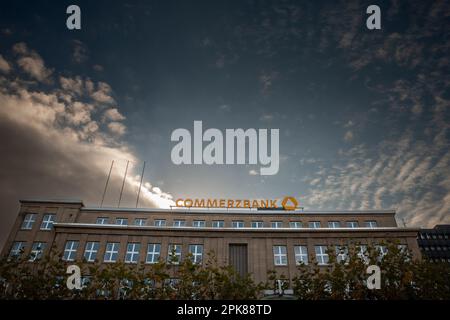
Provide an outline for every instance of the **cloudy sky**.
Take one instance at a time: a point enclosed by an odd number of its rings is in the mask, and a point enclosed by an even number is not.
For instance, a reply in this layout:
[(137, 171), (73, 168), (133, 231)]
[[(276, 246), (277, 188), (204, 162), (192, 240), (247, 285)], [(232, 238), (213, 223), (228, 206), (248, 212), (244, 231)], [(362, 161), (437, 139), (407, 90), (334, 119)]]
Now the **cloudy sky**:
[[(169, 206), (172, 199), (184, 197), (257, 198), (279, 198), (289, 195), (297, 197), (304, 209), (361, 209), (394, 208), (409, 226), (428, 226), (450, 222), (450, 94), (449, 85), (450, 3), (445, 1), (196, 1), (40, 1), (2, 1), (0, 14), (0, 247), (4, 241), (17, 214), (18, 198), (60, 198), (81, 199), (88, 205), (99, 205), (111, 161), (115, 162), (105, 204), (116, 207), (126, 163), (130, 161), (122, 206), (134, 206), (142, 165), (146, 160), (145, 183), (140, 206)], [(177, 166), (171, 163), (171, 132), (178, 128), (193, 129), (193, 120), (203, 120), (203, 128), (276, 128), (280, 130), (280, 170), (273, 176), (259, 176), (259, 165), (215, 165)], [(377, 3), (382, 10), (382, 31), (366, 29), (366, 6)], [(82, 29), (71, 31), (66, 28), (66, 7), (74, 2), (81, 7)]]

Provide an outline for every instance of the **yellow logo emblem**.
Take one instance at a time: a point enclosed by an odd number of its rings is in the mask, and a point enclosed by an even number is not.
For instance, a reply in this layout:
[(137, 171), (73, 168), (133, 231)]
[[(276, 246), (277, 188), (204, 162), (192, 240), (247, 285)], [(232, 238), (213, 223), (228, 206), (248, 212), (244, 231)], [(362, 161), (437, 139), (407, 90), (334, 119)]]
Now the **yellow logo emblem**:
[[(284, 198), (282, 202), (282, 207), (286, 210), (294, 210), (296, 209), (298, 205), (298, 202), (294, 197), (288, 196)], [(290, 201), (290, 205), (289, 203)]]

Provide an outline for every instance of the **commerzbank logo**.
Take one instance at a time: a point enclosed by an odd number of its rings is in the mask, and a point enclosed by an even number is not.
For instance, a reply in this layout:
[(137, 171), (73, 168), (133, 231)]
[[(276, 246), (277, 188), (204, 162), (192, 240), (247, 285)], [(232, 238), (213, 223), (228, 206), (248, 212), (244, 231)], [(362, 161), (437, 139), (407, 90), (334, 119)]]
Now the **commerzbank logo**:
[(180, 198), (175, 201), (175, 207), (192, 208), (255, 208), (262, 209), (260, 208), (271, 209), (282, 209), (290, 211), (294, 210), (298, 208), (298, 202), (296, 198), (291, 196), (287, 196), (282, 199), (233, 199), (189, 198)]

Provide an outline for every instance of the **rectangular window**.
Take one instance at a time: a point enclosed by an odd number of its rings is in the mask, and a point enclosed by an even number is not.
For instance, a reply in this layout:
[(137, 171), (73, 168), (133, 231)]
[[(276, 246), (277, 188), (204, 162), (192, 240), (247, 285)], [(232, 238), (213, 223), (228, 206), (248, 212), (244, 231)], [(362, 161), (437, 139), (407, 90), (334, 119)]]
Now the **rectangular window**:
[(367, 246), (365, 245), (359, 245), (358, 247), (358, 251), (357, 255), (359, 259), (360, 259), (366, 264), (370, 263), (369, 262), (369, 258), (367, 250)]
[(286, 246), (278, 245), (274, 246), (273, 247), (274, 261), (274, 265), (277, 266), (283, 266), (287, 265), (287, 251)]
[(170, 244), (168, 248), (168, 256), (167, 261), (172, 264), (179, 264), (181, 261), (181, 245), (179, 244)]
[(157, 263), (160, 257), (161, 248), (161, 244), (149, 243), (147, 247), (147, 250), (146, 263), (151, 263), (149, 264)]
[(318, 265), (327, 265), (329, 260), (329, 257), (327, 251), (327, 246), (317, 245), (319, 246), (315, 246), (316, 262), (317, 260)]
[(147, 219), (143, 218), (136, 218), (134, 221), (134, 225), (137, 226), (145, 226), (147, 221)]
[(232, 221), (232, 228), (244, 228), (244, 221)]
[(87, 262), (94, 262), (96, 259), (99, 248), (99, 242), (87, 242), (85, 247), (84, 258)]
[(194, 220), (192, 225), (194, 226), (192, 227), (199, 228), (204, 228), (205, 226), (205, 221), (203, 220)]
[(347, 221), (347, 228), (357, 228), (358, 226), (358, 222), (356, 221)]
[(369, 228), (377, 228), (377, 222), (375, 221), (366, 221), (365, 224), (366, 227)]
[(154, 226), (159, 227), (165, 227), (166, 225), (166, 220), (162, 219), (156, 219), (154, 222)]
[(312, 229), (318, 228), (322, 227), (321, 226), (320, 222), (318, 221), (311, 221), (313, 222), (309, 222), (309, 228), (314, 228)]
[(24, 219), (22, 225), (21, 229), (24, 230), (31, 230), (36, 219), (36, 214), (26, 214)]
[(125, 263), (137, 263), (139, 259), (140, 247), (140, 243), (128, 243), (127, 246), (127, 251), (125, 257)]
[(348, 248), (345, 246), (336, 246), (335, 248), (336, 254), (336, 258), (338, 263), (348, 263)]
[(375, 247), (378, 253), (378, 261), (381, 261), (387, 253), (387, 246), (381, 245), (376, 245)]
[(338, 221), (329, 221), (328, 224), (328, 228), (340, 228), (340, 222)]
[(215, 228), (224, 228), (224, 221), (222, 220), (215, 220), (213, 221), (212, 222), (212, 227)]
[(304, 264), (307, 265), (308, 263), (308, 257), (307, 246), (294, 246), (294, 250), (295, 256), (296, 265)]
[(126, 218), (116, 218), (116, 223), (114, 224), (124, 226), (128, 225), (128, 219)]
[(22, 253), (25, 247), (25, 242), (24, 242), (18, 241), (20, 242), (14, 242), (11, 248), (9, 256), (12, 257), (19, 257)]
[(203, 245), (195, 244), (191, 245), (189, 245), (189, 252), (191, 255), (192, 262), (196, 264), (200, 264), (202, 262), (203, 250)]
[(35, 261), (41, 259), (46, 246), (46, 243), (42, 242), (34, 242), (31, 249), (29, 261)]
[(111, 242), (106, 244), (106, 248), (104, 256), (104, 262), (116, 262), (118, 257), (119, 245), (119, 243), (113, 243)]
[(106, 217), (98, 217), (96, 221), (96, 224), (107, 224), (109, 223), (109, 219)]
[(289, 223), (289, 227), (292, 228), (302, 228), (302, 222), (298, 221), (292, 221), (290, 222)]
[(271, 228), (282, 228), (282, 222), (280, 221), (272, 221), (271, 224)]
[(63, 256), (63, 260), (68, 261), (74, 261), (76, 257), (76, 254), (78, 247), (79, 242), (77, 241), (67, 241), (65, 247)]
[(251, 228), (263, 228), (264, 226), (263, 221), (252, 221), (251, 224)]
[(184, 227), (185, 225), (185, 220), (174, 220), (173, 225), (175, 227)]
[(55, 215), (53, 214), (48, 214), (44, 215), (40, 228), (42, 230), (52, 230), (53, 226), (53, 224), (55, 221)]

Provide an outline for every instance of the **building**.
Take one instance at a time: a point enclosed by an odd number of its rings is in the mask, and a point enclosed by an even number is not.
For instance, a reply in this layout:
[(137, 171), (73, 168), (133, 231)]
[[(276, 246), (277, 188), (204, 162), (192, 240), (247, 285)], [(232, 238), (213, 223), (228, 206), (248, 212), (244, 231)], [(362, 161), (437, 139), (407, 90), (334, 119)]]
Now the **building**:
[(63, 259), (69, 261), (79, 261), (85, 258), (89, 263), (97, 260), (103, 263), (118, 262), (151, 264), (160, 259), (168, 260), (170, 251), (182, 260), (189, 252), (197, 263), (201, 263), (205, 254), (214, 250), (219, 262), (232, 265), (242, 274), (249, 272), (257, 282), (266, 281), (267, 270), (274, 270), (290, 279), (294, 277), (299, 263), (310, 263), (314, 260), (325, 266), (329, 259), (327, 247), (331, 246), (366, 245), (378, 245), (381, 252), (385, 251), (382, 243), (395, 240), (409, 248), (415, 257), (421, 257), (417, 241), (418, 229), (397, 227), (394, 210), (345, 211), (302, 211), (243, 209), (140, 209), (85, 207), (81, 201), (22, 200), (18, 216), (3, 251), (2, 255), (17, 254), (23, 249), (23, 254), (38, 258), (48, 253), (50, 247), (55, 246), (63, 255)]
[(450, 225), (437, 225), (432, 229), (420, 229), (418, 236), (418, 244), (422, 252), (423, 256), (431, 261), (436, 262), (450, 262)]

